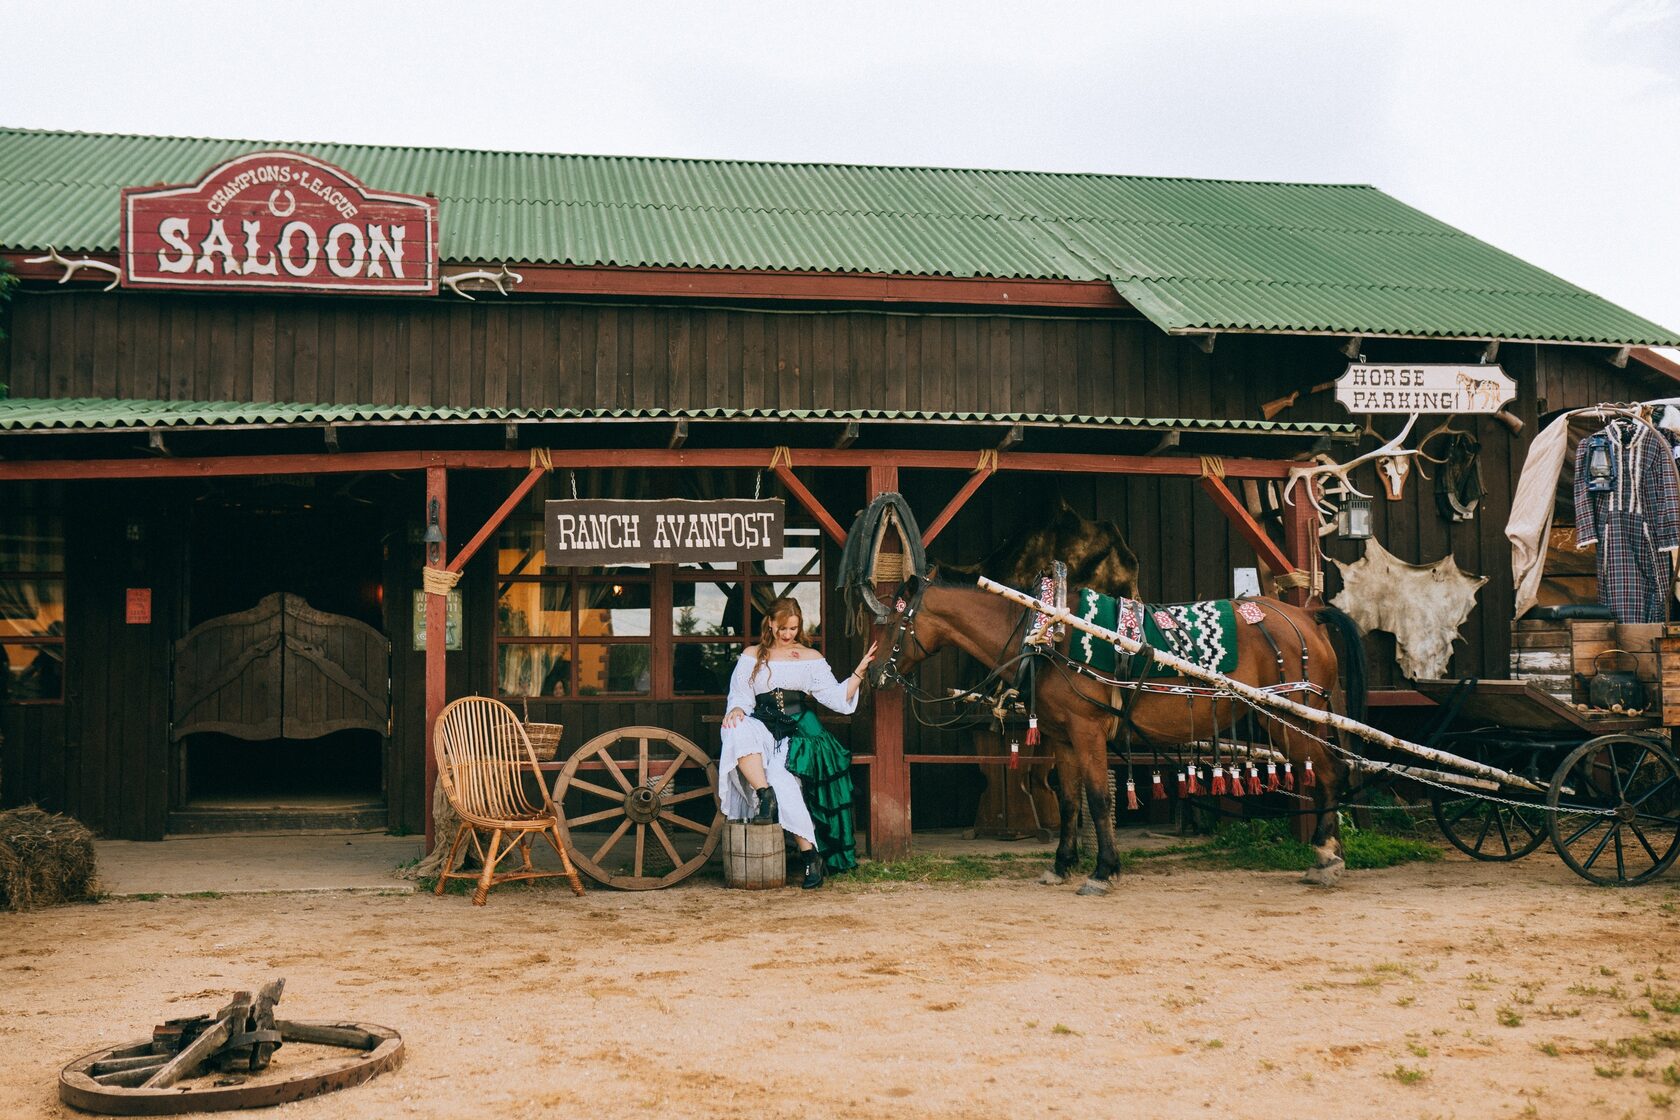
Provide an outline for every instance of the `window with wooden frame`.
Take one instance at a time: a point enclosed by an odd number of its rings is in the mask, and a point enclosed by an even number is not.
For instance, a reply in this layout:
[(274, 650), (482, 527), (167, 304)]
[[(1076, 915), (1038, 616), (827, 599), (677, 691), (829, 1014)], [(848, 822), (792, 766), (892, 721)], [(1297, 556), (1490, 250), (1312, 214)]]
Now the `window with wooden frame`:
[(496, 692), (506, 698), (565, 697), (638, 698), (659, 700), (723, 697), (740, 651), (756, 641), (765, 609), (779, 595), (798, 599), (812, 643), (822, 649), (824, 541), (815, 526), (788, 525), (784, 553), (777, 559), (730, 564), (654, 565), (551, 569), (543, 567), (543, 527), (535, 521), (503, 526), (497, 546), (495, 648)]
[(18, 704), (63, 703), (65, 588), (65, 554), (61, 514), (43, 509), (17, 508), (0, 511), (0, 701)]

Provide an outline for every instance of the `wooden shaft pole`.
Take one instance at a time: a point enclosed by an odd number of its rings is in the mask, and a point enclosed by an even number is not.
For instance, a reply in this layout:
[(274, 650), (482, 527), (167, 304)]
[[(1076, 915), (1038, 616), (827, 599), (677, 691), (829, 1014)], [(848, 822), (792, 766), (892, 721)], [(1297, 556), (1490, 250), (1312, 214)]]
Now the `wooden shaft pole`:
[(1390, 748), (1412, 754), (1440, 765), (1458, 768), (1475, 776), (1536, 792), (1545, 792), (1546, 788), (1512, 773), (1393, 736), (1336, 713), (1311, 707), (1238, 681), (1161, 650), (1145, 646), (1117, 632), (1103, 628), (1078, 617), (1069, 610), (1059, 608), (981, 576), (977, 586), (1107, 641), (1132, 655), (1146, 648), (1155, 662), (1179, 674), (1226, 690), (1260, 707), (1346, 732)]
[[(904, 752), (904, 695), (901, 689), (876, 690), (871, 694), (874, 762), (870, 772), (870, 854), (876, 859), (899, 859), (909, 854), (911, 826), (910, 797), (910, 768)], [(882, 494), (899, 490), (898, 468), (893, 465), (875, 465), (868, 470), (866, 502)], [(875, 589), (878, 596), (890, 596), (892, 588), (884, 583)], [(885, 637), (884, 628), (876, 628), (877, 641)]]
[[(446, 700), (446, 635), (448, 596), (427, 593), (425, 597), (427, 642), (425, 666), (425, 734), (423, 746), (423, 790), (426, 851), (430, 853), (435, 841), (434, 830), (433, 793), (438, 777), (433, 745), (436, 723)], [(427, 498), (425, 522), (429, 528), (432, 505), (436, 501), (438, 528), (444, 539), (442, 543), (427, 545), (426, 567), (447, 569), (447, 470), (442, 467), (428, 467), (427, 472)]]

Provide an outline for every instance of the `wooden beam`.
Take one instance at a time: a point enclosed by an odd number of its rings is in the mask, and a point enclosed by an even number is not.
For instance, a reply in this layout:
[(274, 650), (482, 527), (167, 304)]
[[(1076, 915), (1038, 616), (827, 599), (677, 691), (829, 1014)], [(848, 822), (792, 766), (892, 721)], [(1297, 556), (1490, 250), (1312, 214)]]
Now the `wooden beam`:
[[(423, 782), (425, 847), (429, 853), (436, 841), (433, 811), (433, 791), (439, 775), (433, 747), (436, 724), (446, 700), (446, 642), (447, 596), (426, 594), (425, 704)], [(423, 523), (429, 525), (431, 503), (436, 501), (438, 526), (444, 537), (435, 558), (428, 552), (426, 567), (446, 568), (447, 552), (447, 470), (440, 466), (426, 469), (426, 507), (423, 513)]]
[(168, 457), (173, 454), (165, 443), (162, 432), (155, 428), (147, 432), (147, 450), (157, 455)]
[(1258, 558), (1277, 575), (1297, 570), (1295, 563), (1282, 551), (1252, 516), (1244, 505), (1220, 478), (1206, 474), (1200, 480), (1201, 485), (1244, 540), (1253, 548)]
[(977, 469), (924, 531), (922, 535), (922, 543), (924, 547), (932, 542), (988, 478), (995, 473), (995, 469)]
[(1363, 336), (1355, 335), (1347, 338), (1339, 348), (1339, 352), (1351, 362), (1358, 360), (1364, 340)]
[[(1157, 456), (1169, 450), (1177, 448), (1180, 444), (1181, 434), (1179, 430), (1175, 429), (1165, 433), (1157, 444), (1146, 455), (1150, 457)], [(1200, 467), (1198, 462), (1196, 474), (1200, 474)]]
[[(1304, 478), (1297, 481), (1294, 488), (1293, 503), (1284, 505), (1285, 551), (1291, 559), (1291, 568), (1315, 575), (1318, 571), (1319, 542), (1317, 517), (1308, 491), (1310, 483)], [(1313, 588), (1308, 587), (1287, 590), (1282, 598), (1298, 606), (1304, 605), (1313, 597)]]
[(1625, 368), (1633, 348), (1629, 346), (1622, 346), (1606, 358), (1609, 364), (1616, 368), (1621, 369)]
[(503, 438), (504, 446), (510, 450), (517, 449), (519, 442), (519, 436), (518, 427), (516, 423), (510, 421), (503, 424)]
[(1205, 354), (1213, 354), (1217, 337), (1217, 332), (1210, 332), (1206, 333), (1190, 335), (1190, 337), (1200, 351)]
[(1024, 442), (1024, 426), (1019, 423), (1013, 424), (996, 446), (995, 450), (1000, 452), (1010, 450)]
[(509, 496), (447, 565), (447, 570), (460, 572), (488, 538), (495, 533), (530, 491), (548, 472), (542, 466), (530, 469), (527, 475), (514, 489)]
[(685, 418), (679, 418), (673, 426), (672, 432), (668, 442), (668, 449), (674, 450), (683, 447), (687, 440), (689, 433), (689, 421)]
[[(529, 468), (529, 455), (522, 451), (409, 451), (281, 454), (160, 459), (0, 460), (0, 481), (259, 476), (276, 473), (321, 474), (403, 471), (434, 468), (512, 470)], [(556, 469), (759, 468), (765, 463), (766, 449), (557, 449), (549, 454)], [(1199, 477), (1199, 459), (1186, 457), (1027, 452), (1013, 452), (1000, 461), (1000, 468), (1012, 471), (1179, 477)], [(973, 469), (974, 451), (796, 448), (802, 468), (863, 468), (887, 462), (901, 469)], [(1227, 458), (1223, 460), (1226, 478), (1286, 478), (1293, 463), (1280, 459)], [(1173, 445), (1164, 439), (1158, 451)]]
[(859, 436), (860, 428), (859, 422), (855, 420), (848, 420), (842, 431), (836, 438), (833, 444), (833, 449), (843, 449), (848, 448), (854, 444)]
[(327, 423), (323, 428), (323, 435), (325, 446), (330, 453), (337, 453), (339, 449), (339, 437), (337, 425)]
[[(872, 751), (874, 758), (869, 781), (869, 837), (871, 858), (886, 860), (903, 858), (910, 852), (910, 768), (904, 756), (904, 694), (901, 688), (872, 691)], [(889, 463), (879, 463), (869, 467), (865, 499), (871, 501), (880, 494), (899, 491), (898, 467)], [(886, 646), (891, 639), (882, 626), (876, 630), (876, 640)], [(877, 595), (891, 595), (892, 587), (876, 587)]]
[(1480, 356), (1480, 362), (1483, 364), (1489, 364), (1496, 361), (1499, 350), (1501, 344), (1499, 339), (1494, 339), (1487, 342), (1483, 347)]
[(775, 469), (776, 475), (788, 488), (830, 537), (839, 544), (844, 545), (847, 534), (816, 498), (793, 473), (791, 469), (785, 466), (779, 465)]

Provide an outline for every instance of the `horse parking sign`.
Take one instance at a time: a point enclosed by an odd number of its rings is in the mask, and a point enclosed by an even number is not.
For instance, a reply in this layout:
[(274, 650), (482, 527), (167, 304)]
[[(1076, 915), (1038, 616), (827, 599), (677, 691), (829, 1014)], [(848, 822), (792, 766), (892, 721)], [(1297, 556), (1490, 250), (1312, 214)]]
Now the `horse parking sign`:
[(1424, 363), (1384, 365), (1353, 363), (1335, 383), (1336, 399), (1352, 414), (1442, 414), (1495, 413), (1516, 397), (1517, 385), (1497, 364), (1434, 364)]

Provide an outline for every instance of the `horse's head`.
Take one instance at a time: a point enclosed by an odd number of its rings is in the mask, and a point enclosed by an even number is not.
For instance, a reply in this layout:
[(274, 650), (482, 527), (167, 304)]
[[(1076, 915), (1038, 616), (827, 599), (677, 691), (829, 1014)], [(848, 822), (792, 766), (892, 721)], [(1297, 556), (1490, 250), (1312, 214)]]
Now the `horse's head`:
[(914, 690), (916, 684), (909, 676), (918, 664), (943, 646), (944, 628), (922, 616), (923, 598), (930, 581), (925, 577), (911, 576), (895, 591), (888, 604), (892, 609), (886, 620), (887, 631), (882, 640), (884, 649), (871, 676), (871, 685), (876, 688), (904, 686)]

